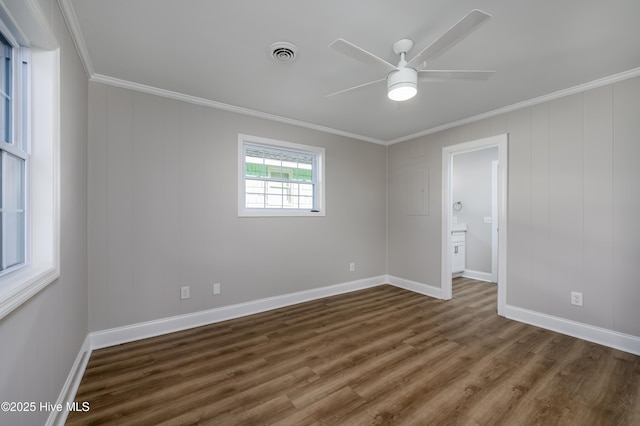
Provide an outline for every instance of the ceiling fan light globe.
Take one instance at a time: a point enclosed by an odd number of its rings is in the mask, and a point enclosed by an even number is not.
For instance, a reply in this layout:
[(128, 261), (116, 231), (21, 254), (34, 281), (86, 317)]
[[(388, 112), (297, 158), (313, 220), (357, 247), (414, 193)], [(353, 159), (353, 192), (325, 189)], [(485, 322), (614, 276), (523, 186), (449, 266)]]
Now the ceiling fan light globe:
[(388, 96), (390, 100), (397, 101), (405, 101), (410, 99), (417, 94), (417, 89), (413, 83), (400, 83), (391, 88), (388, 92)]
[(388, 97), (392, 100), (397, 101), (405, 101), (415, 96), (417, 92), (417, 70), (410, 68), (401, 68), (396, 71), (389, 74), (387, 78)]

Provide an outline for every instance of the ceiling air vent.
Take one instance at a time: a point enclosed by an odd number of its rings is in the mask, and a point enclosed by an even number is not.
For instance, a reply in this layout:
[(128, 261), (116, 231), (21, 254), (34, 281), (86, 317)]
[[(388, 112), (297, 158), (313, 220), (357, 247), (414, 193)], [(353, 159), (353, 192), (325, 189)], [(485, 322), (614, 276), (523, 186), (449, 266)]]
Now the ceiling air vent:
[(278, 42), (270, 45), (270, 52), (273, 59), (278, 62), (283, 62), (285, 63), (292, 62), (296, 59), (297, 47), (291, 43), (285, 42)]

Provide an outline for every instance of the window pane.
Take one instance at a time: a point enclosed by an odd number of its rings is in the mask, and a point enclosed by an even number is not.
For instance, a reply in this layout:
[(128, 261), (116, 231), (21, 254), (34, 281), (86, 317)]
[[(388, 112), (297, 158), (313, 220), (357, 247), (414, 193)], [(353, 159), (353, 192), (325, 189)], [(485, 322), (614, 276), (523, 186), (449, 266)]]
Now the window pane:
[(298, 149), (288, 146), (278, 147), (275, 143), (271, 145), (243, 142), (241, 163), (243, 168), (244, 188), (244, 208), (266, 209), (313, 210), (316, 206), (317, 172), (315, 168), (319, 160), (319, 155), (311, 150)]
[(24, 209), (24, 160), (6, 152), (2, 152), (2, 183), (0, 207), (4, 210), (20, 210)]
[(305, 181), (309, 182), (313, 181), (313, 162), (314, 158), (312, 155), (308, 155), (300, 154), (298, 158), (297, 164), (294, 175), (294, 179), (300, 181)]
[(14, 266), (25, 262), (24, 235), (25, 222), (24, 219), (24, 212), (18, 213), (3, 213), (1, 214), (2, 228), (2, 266), (0, 270), (4, 270)]
[(12, 46), (7, 42), (5, 38), (0, 35), (0, 48), (2, 52), (0, 67), (0, 137), (5, 142), (12, 143), (11, 138), (11, 89), (12, 85), (11, 70), (12, 65), (11, 64)]
[(1, 239), (0, 258), (1, 262), (0, 270), (4, 270), (18, 264), (24, 263), (25, 259), (25, 213), (24, 209), (25, 195), (25, 169), (24, 160), (2, 151), (1, 155), (0, 184), (1, 191), (0, 200), (0, 227)]
[(21, 69), (22, 73), (21, 84), (22, 84), (20, 96), (21, 102), (21, 116), (20, 120), (22, 127), (20, 137), (18, 143), (23, 152), (29, 152), (29, 148), (28, 143), (30, 134), (29, 129), (30, 122), (29, 115), (30, 103), (29, 96), (29, 64), (23, 61)]
[(246, 194), (245, 199), (245, 206), (248, 208), (264, 208), (265, 206), (265, 196), (262, 194)]
[(313, 198), (311, 197), (300, 196), (299, 199), (299, 208), (304, 209), (308, 209), (310, 210), (314, 208), (313, 203)]
[(265, 165), (264, 152), (258, 149), (246, 148), (245, 151), (245, 175), (248, 177), (267, 177), (267, 168)]
[(312, 197), (313, 195), (313, 185), (309, 184), (303, 184), (299, 185), (299, 195), (302, 195)]
[(263, 194), (264, 194), (265, 187), (265, 183), (264, 181), (256, 180), (251, 180), (247, 179), (245, 183), (246, 185), (245, 189), (246, 193)]
[(283, 208), (283, 197), (280, 195), (267, 195), (266, 199), (266, 203), (265, 207), (268, 208)]
[(266, 203), (265, 207), (270, 208), (283, 208), (283, 193), (284, 189), (283, 187), (283, 183), (279, 182), (275, 182), (269, 181), (267, 183), (266, 192), (267, 194), (266, 199)]

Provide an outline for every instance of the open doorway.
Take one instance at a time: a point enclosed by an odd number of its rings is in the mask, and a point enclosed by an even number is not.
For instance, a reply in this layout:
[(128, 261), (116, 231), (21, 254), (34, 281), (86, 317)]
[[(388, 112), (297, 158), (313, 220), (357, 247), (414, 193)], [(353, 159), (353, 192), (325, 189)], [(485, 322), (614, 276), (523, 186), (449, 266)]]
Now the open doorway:
[(506, 247), (507, 183), (507, 135), (504, 134), (443, 148), (443, 178), (442, 221), (442, 262), (441, 279), (442, 297), (446, 300), (453, 298), (452, 285), (452, 278), (453, 264), (458, 260), (454, 258), (452, 242), (456, 237), (451, 234), (459, 235), (461, 227), (453, 221), (460, 209), (459, 201), (453, 199), (453, 168), (455, 156), (494, 148), (498, 151), (497, 155), (498, 159), (494, 171), (496, 175), (495, 210), (487, 218), (496, 234), (491, 236), (492, 241), (492, 247), (495, 247), (494, 257), (491, 257), (492, 273), (487, 275), (487, 280), (496, 280), (498, 287), (498, 298), (497, 309), (499, 315), (503, 315), (504, 307), (506, 303)]
[[(493, 181), (497, 176), (492, 176), (492, 162), (498, 162), (498, 148), (495, 146), (469, 152), (453, 154), (452, 173), (452, 243), (453, 253), (452, 272), (454, 277), (463, 277), (483, 281), (497, 283), (497, 262), (492, 262), (494, 244), (493, 231), (495, 208), (491, 200), (498, 198), (492, 192), (498, 188)], [(497, 238), (494, 245), (497, 246)]]

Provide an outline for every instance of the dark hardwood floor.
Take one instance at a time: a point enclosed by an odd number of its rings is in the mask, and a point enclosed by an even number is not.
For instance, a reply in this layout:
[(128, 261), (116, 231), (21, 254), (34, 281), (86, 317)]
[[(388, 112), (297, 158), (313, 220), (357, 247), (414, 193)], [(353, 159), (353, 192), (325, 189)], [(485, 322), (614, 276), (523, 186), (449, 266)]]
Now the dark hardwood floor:
[(93, 351), (75, 400), (91, 404), (89, 412), (71, 412), (67, 425), (186, 425), (195, 424), (218, 425), (385, 425), (640, 425), (640, 357), (496, 316), (496, 285), (462, 278), (454, 280), (454, 299), (444, 302), (387, 285), (319, 300), (207, 326)]

